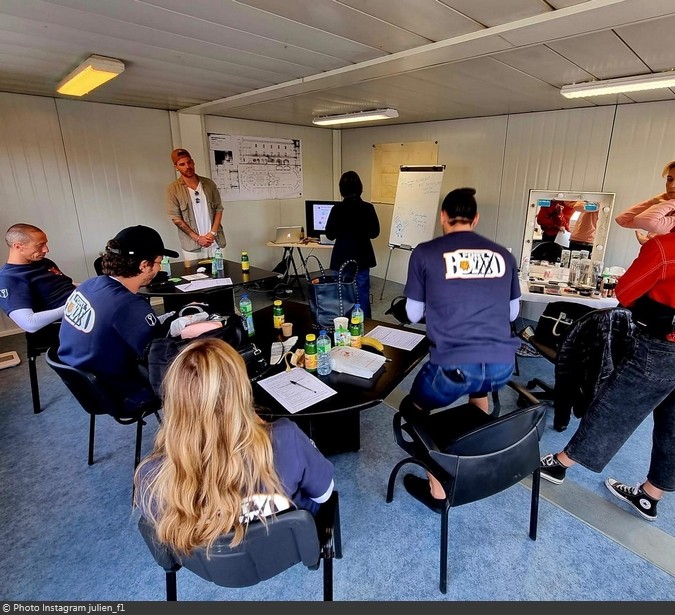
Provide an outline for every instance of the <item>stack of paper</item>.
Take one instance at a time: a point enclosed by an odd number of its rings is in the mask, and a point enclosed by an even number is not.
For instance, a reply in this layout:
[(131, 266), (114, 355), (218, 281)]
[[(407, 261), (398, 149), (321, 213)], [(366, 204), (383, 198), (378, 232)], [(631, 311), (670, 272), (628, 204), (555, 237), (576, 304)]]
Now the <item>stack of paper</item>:
[(370, 352), (357, 348), (345, 346), (339, 346), (331, 349), (331, 355), (333, 362), (333, 370), (337, 372), (343, 373), (365, 378), (371, 378), (380, 368), (384, 364), (386, 360), (384, 356)]

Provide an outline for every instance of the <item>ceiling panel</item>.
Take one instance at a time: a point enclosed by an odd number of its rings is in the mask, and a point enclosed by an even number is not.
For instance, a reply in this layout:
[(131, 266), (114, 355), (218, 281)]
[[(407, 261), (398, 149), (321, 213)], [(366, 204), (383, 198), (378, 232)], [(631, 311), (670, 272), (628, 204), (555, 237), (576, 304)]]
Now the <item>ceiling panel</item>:
[(127, 65), (124, 74), (85, 96), (84, 100), (306, 125), (316, 116), (383, 106), (397, 107), (400, 117), (388, 123), (406, 123), (604, 105), (675, 99), (673, 90), (575, 100), (563, 99), (558, 88), (568, 83), (675, 69), (675, 45), (669, 44), (675, 24), (675, 0), (415, 0), (194, 0), (1, 0), (0, 5), (0, 91), (60, 97), (54, 89), (61, 78), (92, 53), (121, 59)]

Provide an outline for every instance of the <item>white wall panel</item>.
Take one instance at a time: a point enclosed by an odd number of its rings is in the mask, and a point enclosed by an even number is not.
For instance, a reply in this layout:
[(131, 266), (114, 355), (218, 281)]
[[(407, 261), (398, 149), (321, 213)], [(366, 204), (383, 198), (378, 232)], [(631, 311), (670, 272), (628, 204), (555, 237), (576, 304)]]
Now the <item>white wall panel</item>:
[(141, 224), (156, 228), (169, 248), (178, 249), (179, 245), (176, 229), (166, 214), (164, 195), (166, 186), (176, 177), (169, 155), (172, 149), (169, 113), (164, 111), (58, 99), (57, 105), (85, 256), (90, 275), (94, 275), (93, 262), (104, 248), (107, 241), (124, 227)]
[[(617, 193), (614, 209), (615, 215), (632, 205), (662, 193), (665, 187), (665, 180), (661, 175), (663, 167), (669, 162), (675, 159), (675, 149), (670, 131), (675, 125), (675, 102), (655, 102), (632, 105), (622, 105), (617, 108), (615, 127), (613, 132), (604, 190)], [(606, 262), (610, 265), (628, 267), (639, 251), (639, 245), (632, 230), (624, 229), (613, 223), (610, 229)]]
[[(88, 273), (84, 264), (82, 244), (70, 181), (68, 167), (55, 106), (54, 99), (6, 93), (0, 93), (0, 231), (2, 235), (0, 242), (0, 258), (2, 263), (7, 262), (8, 248), (4, 241), (4, 234), (7, 228), (13, 224), (23, 222), (36, 225), (45, 231), (49, 240), (50, 256), (65, 272), (76, 280), (84, 279)], [(17, 326), (1, 312), (0, 331), (14, 330)]]
[[(248, 121), (211, 116), (205, 116), (206, 133), (300, 139), (302, 152), (304, 194), (301, 198), (252, 201), (247, 200), (224, 203), (223, 225), (227, 238), (226, 259), (239, 260), (241, 251), (248, 250), (251, 266), (269, 269), (273, 269), (283, 256), (282, 248), (266, 248), (266, 243), (274, 239), (274, 233), (277, 226), (297, 225), (305, 226), (305, 199), (332, 199), (334, 190), (332, 173), (333, 165), (333, 144), (332, 131), (325, 129)], [(314, 252), (325, 266), (329, 264), (330, 250), (318, 249)], [(202, 173), (210, 176), (210, 169), (197, 169)], [(308, 255), (310, 251), (306, 250), (302, 253)]]
[(500, 200), (500, 223), (496, 241), (513, 247), (513, 253), (519, 262), (525, 224), (527, 200), (529, 189), (556, 190), (603, 191), (603, 182), (615, 107), (599, 107), (595, 108), (515, 115), (509, 117)]
[[(344, 170), (352, 169), (358, 172), (364, 184), (364, 200), (370, 200), (372, 168), (372, 153), (374, 144), (419, 141), (437, 141), (439, 145), (439, 156), (438, 163), (446, 165), (441, 188), (440, 202), (448, 192), (459, 187), (475, 187), (481, 217), (477, 231), (492, 239), (496, 238), (500, 215), (499, 208), (501, 175), (506, 137), (507, 118), (503, 116), (486, 118), (449, 121), (397, 126), (342, 130), (342, 162)], [(380, 237), (373, 242), (378, 265), (370, 272), (377, 277), (384, 277), (390, 251), (388, 247), (393, 206), (379, 203), (376, 207), (381, 227)], [(391, 258), (387, 280), (405, 283), (410, 252), (396, 249), (391, 252)], [(436, 223), (436, 235), (440, 235), (440, 222)]]

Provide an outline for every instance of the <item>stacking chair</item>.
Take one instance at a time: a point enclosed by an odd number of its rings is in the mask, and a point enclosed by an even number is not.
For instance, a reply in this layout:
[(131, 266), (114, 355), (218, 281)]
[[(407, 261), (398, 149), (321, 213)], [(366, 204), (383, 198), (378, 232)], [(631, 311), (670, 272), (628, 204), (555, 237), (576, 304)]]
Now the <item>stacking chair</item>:
[(176, 572), (184, 567), (206, 580), (223, 587), (235, 588), (252, 586), (271, 578), (299, 563), (303, 564), (310, 570), (318, 570), (323, 559), (323, 601), (333, 601), (333, 558), (341, 559), (342, 553), (338, 492), (334, 491), (328, 501), (322, 505), (316, 518), (307, 510), (291, 509), (267, 518), (265, 523), (258, 521), (251, 521), (241, 544), (233, 548), (229, 546), (234, 533), (223, 535), (207, 553), (206, 549), (196, 549), (187, 556), (180, 556), (158, 541), (154, 529), (145, 517), (141, 517), (138, 524), (139, 530), (156, 562), (165, 570), (167, 602), (177, 600)]
[(132, 413), (124, 409), (120, 400), (111, 395), (108, 390), (93, 373), (64, 364), (57, 356), (57, 346), (52, 346), (47, 352), (46, 359), (47, 363), (59, 376), (81, 406), (90, 416), (88, 456), (88, 464), (93, 465), (94, 457), (95, 418), (99, 415), (110, 415), (119, 423), (123, 425), (136, 424), (136, 437), (134, 463), (134, 471), (140, 460), (142, 437), (142, 431), (147, 415), (154, 414), (161, 423), (159, 412), (161, 405), (161, 399), (157, 398), (137, 411)]
[(484, 499), (509, 488), (528, 476), (532, 476), (529, 535), (532, 540), (536, 540), (540, 481), (540, 456), (539, 443), (543, 430), (546, 407), (541, 404), (532, 405), (497, 418), (486, 415), (473, 404), (466, 404), (412, 420), (406, 419), (398, 412), (394, 415), (393, 428), (397, 443), (409, 455), (395, 465), (389, 477), (386, 500), (392, 503), (397, 475), (402, 467), (410, 464), (418, 466), (434, 475), (442, 485), (447, 497), (441, 515), (440, 551), (440, 573), (439, 588), (442, 593), (447, 593), (447, 569), (449, 513), (451, 508)]
[(56, 321), (35, 332), (25, 332), (29, 375), (31, 390), (33, 410), (36, 415), (42, 411), (40, 400), (39, 387), (36, 361), (39, 356), (53, 346), (58, 346), (59, 341), (60, 321)]

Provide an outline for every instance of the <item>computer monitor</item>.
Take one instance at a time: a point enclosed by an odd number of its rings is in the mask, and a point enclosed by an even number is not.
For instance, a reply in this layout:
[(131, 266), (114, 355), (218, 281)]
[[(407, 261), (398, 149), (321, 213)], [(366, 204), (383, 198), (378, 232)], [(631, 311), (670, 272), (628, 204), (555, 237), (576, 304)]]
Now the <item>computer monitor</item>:
[(321, 200), (305, 200), (306, 216), (306, 236), (318, 238), (321, 234), (325, 233), (326, 223), (332, 207), (341, 201)]

